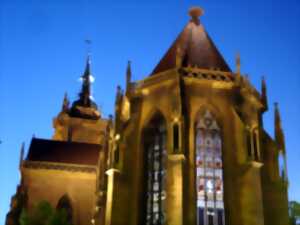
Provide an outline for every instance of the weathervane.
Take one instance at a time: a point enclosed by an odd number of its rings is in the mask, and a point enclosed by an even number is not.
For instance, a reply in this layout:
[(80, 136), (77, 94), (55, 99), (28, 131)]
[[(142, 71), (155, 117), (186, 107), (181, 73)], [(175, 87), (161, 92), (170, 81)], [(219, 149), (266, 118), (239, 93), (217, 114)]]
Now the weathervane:
[(87, 55), (89, 56), (91, 53), (91, 47), (92, 41), (90, 39), (86, 39), (85, 41), (86, 45)]

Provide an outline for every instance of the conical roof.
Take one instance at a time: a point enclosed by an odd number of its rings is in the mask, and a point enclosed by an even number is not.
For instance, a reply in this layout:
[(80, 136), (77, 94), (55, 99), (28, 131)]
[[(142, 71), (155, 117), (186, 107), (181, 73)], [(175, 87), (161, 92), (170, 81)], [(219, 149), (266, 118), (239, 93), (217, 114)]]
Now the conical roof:
[(182, 64), (181, 66), (185, 67), (189, 65), (194, 66), (205, 69), (218, 69), (222, 71), (231, 71), (229, 67), (220, 53), (205, 30), (203, 26), (200, 22), (198, 18), (201, 14), (199, 11), (195, 13), (192, 11), (196, 8), (190, 10), (190, 14), (192, 18), (179, 35), (175, 41), (153, 71), (151, 75), (171, 69), (176, 67), (176, 59), (178, 56), (178, 54), (181, 59)]

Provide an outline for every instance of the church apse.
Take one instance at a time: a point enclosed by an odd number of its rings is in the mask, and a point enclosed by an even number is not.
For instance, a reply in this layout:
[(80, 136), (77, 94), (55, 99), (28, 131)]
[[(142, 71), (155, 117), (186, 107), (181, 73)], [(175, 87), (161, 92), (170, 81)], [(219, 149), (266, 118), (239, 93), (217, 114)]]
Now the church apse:
[[(287, 196), (288, 180), (286, 165), (284, 137), (278, 106), (275, 109), (275, 140), (268, 135), (263, 126), (263, 114), (268, 110), (266, 83), (263, 78), (261, 92), (257, 91), (250, 82), (247, 76), (241, 73), (240, 56), (237, 57), (235, 72), (230, 68), (206, 30), (200, 19), (204, 12), (200, 7), (193, 7), (188, 14), (192, 17), (150, 74), (142, 80), (132, 81), (131, 61), (128, 64), (125, 73), (127, 90), (123, 91), (121, 86), (117, 87), (114, 115), (107, 119), (102, 116), (101, 112), (91, 96), (91, 61), (89, 55), (82, 78), (82, 86), (77, 100), (70, 105), (66, 95), (64, 99), (61, 111), (53, 121), (55, 130), (52, 140), (33, 138), (26, 158), (21, 160), (22, 181), (13, 200), (12, 211), (8, 214), (7, 225), (17, 225), (12, 217), (17, 217), (21, 207), (30, 209), (36, 202), (45, 199), (55, 206), (59, 202), (58, 206), (67, 209), (69, 219), (76, 225), (288, 225)], [(43, 192), (45, 188), (52, 191)], [(26, 203), (23, 198), (26, 192)]]

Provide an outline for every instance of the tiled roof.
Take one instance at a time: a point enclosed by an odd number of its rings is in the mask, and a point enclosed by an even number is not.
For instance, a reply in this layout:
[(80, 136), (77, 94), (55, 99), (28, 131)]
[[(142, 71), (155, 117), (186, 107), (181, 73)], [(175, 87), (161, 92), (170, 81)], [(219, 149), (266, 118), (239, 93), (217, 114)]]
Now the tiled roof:
[(97, 144), (92, 144), (73, 142), (58, 141), (54, 140), (49, 140), (33, 138), (32, 140), (26, 160), (35, 161), (40, 161), (62, 163), (67, 163), (87, 165), (97, 165), (99, 156), (99, 152), (101, 151), (102, 146)]

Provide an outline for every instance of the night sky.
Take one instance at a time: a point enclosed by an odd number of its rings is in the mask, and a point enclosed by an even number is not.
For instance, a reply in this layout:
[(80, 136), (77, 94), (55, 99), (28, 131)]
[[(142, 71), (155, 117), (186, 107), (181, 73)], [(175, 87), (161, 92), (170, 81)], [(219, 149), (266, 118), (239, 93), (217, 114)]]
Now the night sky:
[(243, 0), (165, 1), (81, 1), (62, 0), (32, 1), (0, 0), (0, 138), (2, 142), (0, 146), (0, 224), (4, 224), (5, 216), (9, 208), (10, 200), (20, 179), (18, 168), (21, 143), (25, 142), (27, 151), (33, 135), (39, 138), (51, 138), (53, 133), (52, 120), (60, 111), (64, 93), (67, 91), (72, 101), (76, 99), (80, 88), (79, 77), (83, 74), (87, 52), (84, 40), (88, 39), (92, 40), (92, 73), (96, 79), (93, 87), (94, 97), (104, 116), (112, 114), (117, 84), (124, 86), (127, 60), (132, 60), (133, 80), (140, 80), (148, 75), (189, 20), (188, 12), (189, 6), (198, 5), (204, 8), (205, 14), (200, 20), (232, 69), (235, 69), (234, 60), (237, 51), (241, 56), (243, 73), (248, 74), (253, 85), (259, 90), (262, 74), (266, 77), (268, 91), (269, 111), (264, 116), (265, 129), (273, 138), (274, 128), (273, 102), (278, 101), (282, 117), (283, 128), (285, 132), (290, 185), (289, 190), (289, 199), (300, 201), (300, 149), (297, 143), (300, 139), (300, 43), (300, 0)]

